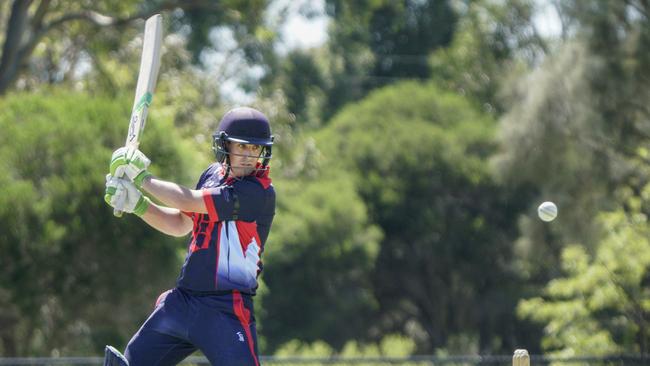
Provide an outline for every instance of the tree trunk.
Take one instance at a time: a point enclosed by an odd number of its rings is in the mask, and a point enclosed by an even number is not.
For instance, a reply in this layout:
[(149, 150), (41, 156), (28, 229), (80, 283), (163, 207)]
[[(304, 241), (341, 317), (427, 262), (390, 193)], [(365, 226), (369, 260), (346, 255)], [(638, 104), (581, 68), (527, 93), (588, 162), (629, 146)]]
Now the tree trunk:
[(52, 0), (41, 0), (38, 6), (32, 13), (31, 20), (29, 14), (29, 7), (33, 4), (34, 0), (14, 0), (11, 6), (9, 18), (6, 29), (5, 41), (0, 59), (0, 96), (4, 95), (17, 79), (21, 71), (27, 64), (35, 48), (40, 41), (48, 32), (61, 27), (68, 22), (83, 21), (93, 24), (98, 27), (124, 27), (138, 19), (145, 19), (156, 13), (177, 8), (207, 11), (224, 11), (221, 3), (213, 0), (165, 0), (158, 2), (157, 6), (142, 11), (122, 18), (105, 15), (93, 10), (71, 11), (65, 12), (57, 18), (44, 22), (45, 16), (48, 12)]
[(4, 95), (9, 86), (16, 78), (18, 71), (18, 67), (21, 62), (20, 55), (22, 54), (21, 49), (23, 37), (26, 31), (28, 8), (33, 0), (14, 0), (11, 8), (11, 12), (7, 27), (7, 32), (5, 42), (3, 46), (2, 55), (0, 62), (0, 95)]

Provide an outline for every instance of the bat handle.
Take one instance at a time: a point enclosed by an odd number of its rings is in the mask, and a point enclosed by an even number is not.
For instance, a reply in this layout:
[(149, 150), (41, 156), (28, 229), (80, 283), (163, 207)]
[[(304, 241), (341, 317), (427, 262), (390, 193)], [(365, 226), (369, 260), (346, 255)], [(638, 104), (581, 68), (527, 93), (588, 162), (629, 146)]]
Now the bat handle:
[[(123, 215), (123, 211), (118, 209), (114, 208), (113, 213), (114, 217), (121, 218)], [(124, 178), (125, 175), (124, 174), (119, 178)]]

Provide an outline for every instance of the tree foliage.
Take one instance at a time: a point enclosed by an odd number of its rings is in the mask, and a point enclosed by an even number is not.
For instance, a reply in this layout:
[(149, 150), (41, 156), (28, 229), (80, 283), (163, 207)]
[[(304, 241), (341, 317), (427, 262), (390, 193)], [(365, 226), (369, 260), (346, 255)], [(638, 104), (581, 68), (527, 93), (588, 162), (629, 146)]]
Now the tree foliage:
[[(304, 342), (324, 341), (337, 348), (349, 340), (365, 338), (365, 330), (373, 323), (376, 304), (370, 285), (369, 276), (375, 262), (381, 232), (369, 219), (364, 205), (357, 194), (351, 180), (345, 174), (334, 172), (324, 172), (319, 180), (276, 180), (278, 203), (276, 217), (266, 253), (266, 266), (264, 278), (268, 290), (262, 301), (262, 329), (269, 351), (293, 339), (299, 339)], [(345, 327), (333, 327), (332, 324), (345, 324)]]
[[(271, 34), (261, 31), (263, 24), (262, 17), (267, 1), (243, 1), (238, 0), (224, 1), (197, 0), (185, 1), (173, 0), (139, 1), (135, 0), (121, 1), (91, 1), (13, 0), (10, 5), (8, 1), (0, 5), (0, 29), (4, 32), (0, 39), (4, 43), (0, 60), (0, 95), (17, 84), (22, 89), (32, 89), (41, 84), (59, 83), (74, 79), (80, 68), (87, 68), (89, 62), (101, 69), (102, 59), (118, 52), (122, 46), (142, 32), (140, 20), (157, 13), (164, 13), (167, 19), (168, 30), (187, 39), (187, 46), (193, 56), (192, 60), (196, 64), (201, 63), (200, 54), (215, 47), (209, 40), (209, 32), (216, 27), (232, 28), (235, 40), (244, 50), (247, 58), (259, 63), (267, 48), (256, 36)], [(269, 41), (265, 35), (261, 41)], [(104, 74), (104, 78), (110, 78), (110, 74)]]
[(297, 115), (300, 121), (317, 126), (326, 122), (347, 103), (361, 99), (372, 90), (406, 79), (427, 79), (431, 74), (427, 59), (431, 52), (449, 44), (453, 34), (457, 18), (449, 1), (380, 1), (362, 2), (326, 1), (326, 12), (331, 21), (328, 32), (329, 40), (322, 48), (308, 52), (296, 51), (278, 62), (277, 67), (266, 79), (265, 83), (273, 88), (280, 88), (288, 98), (289, 111)]
[(348, 341), (339, 353), (329, 345), (321, 341), (310, 343), (297, 340), (294, 340), (283, 345), (274, 355), (280, 358), (289, 356), (328, 357), (334, 356), (349, 357), (376, 357), (380, 356), (389, 357), (403, 357), (412, 355), (415, 350), (415, 345), (412, 340), (400, 335), (395, 334), (391, 335), (387, 335), (377, 342), (369, 343), (358, 342), (354, 340)]
[[(576, 30), (575, 38), (564, 42), (553, 55), (549, 55), (539, 67), (524, 78), (517, 81), (509, 96), (509, 105), (500, 122), (500, 138), (502, 149), (494, 158), (495, 169), (507, 185), (531, 185), (539, 197), (531, 205), (550, 199), (559, 204), (564, 225), (552, 227), (553, 236), (546, 236), (539, 223), (523, 220), (521, 244), (531, 248), (530, 271), (544, 281), (555, 276), (561, 248), (566, 243), (578, 241), (589, 246), (598, 241), (600, 224), (584, 213), (612, 209), (622, 203), (612, 194), (616, 186), (633, 185), (639, 190), (646, 180), (638, 175), (636, 149), (648, 140), (644, 131), (647, 120), (647, 114), (639, 99), (648, 93), (647, 86), (639, 82), (647, 68), (644, 57), (637, 51), (645, 42), (642, 35), (647, 24), (644, 17), (636, 17), (624, 12), (627, 7), (623, 2), (607, 5), (593, 3), (589, 10), (581, 8), (584, 3), (570, 2), (566, 5), (575, 9), (575, 14), (567, 10), (565, 14), (576, 23), (584, 25)], [(620, 40), (610, 40), (607, 46), (602, 45), (608, 38), (593, 32), (615, 32), (615, 19), (626, 24)], [(623, 18), (611, 17), (610, 10), (620, 14), (628, 14)]]
[[(453, 335), (467, 335), (476, 341), (471, 346), (482, 349), (496, 349), (510, 345), (503, 325), (515, 303), (512, 291), (516, 284), (516, 276), (509, 267), (511, 256), (510, 244), (515, 234), (511, 229), (519, 209), (513, 194), (500, 189), (490, 176), (485, 159), (494, 151), (494, 122), (477, 111), (462, 97), (443, 92), (431, 84), (403, 83), (377, 91), (357, 105), (344, 109), (318, 137), (319, 146), (332, 165), (338, 169), (355, 172), (356, 187), (368, 208), (371, 220), (382, 228), (384, 236), (372, 277), (374, 293), (379, 303), (380, 316), (374, 327), (376, 333), (395, 331), (403, 332), (416, 339), (420, 352), (430, 352), (437, 348), (444, 348)], [(492, 338), (501, 336), (500, 344), (491, 344)], [(481, 310), (473, 305), (482, 302)]]
[(548, 51), (547, 41), (541, 36), (533, 20), (535, 6), (533, 1), (525, 0), (510, 0), (499, 2), (478, 0), (466, 3), (459, 11), (459, 19), (451, 42), (448, 47), (440, 48), (434, 51), (430, 58), (431, 76), (436, 82), (448, 89), (469, 97), (476, 101), (485, 111), (497, 116), (505, 111), (504, 86), (521, 77), (534, 65), (538, 64)]
[(561, 248), (565, 243), (580, 240), (587, 244), (592, 243), (598, 235), (598, 224), (585, 217), (584, 212), (595, 212), (612, 204), (608, 185), (614, 175), (625, 170), (626, 164), (611, 146), (611, 136), (606, 135), (601, 128), (607, 123), (598, 112), (598, 105), (594, 103), (593, 92), (585, 78), (597, 69), (599, 64), (580, 44), (567, 44), (557, 54), (548, 57), (542, 66), (518, 82), (516, 91), (517, 101), (500, 120), (500, 138), (502, 148), (492, 159), (498, 177), (506, 185), (529, 187), (534, 199), (529, 203), (532, 209), (543, 200), (553, 200), (561, 209), (562, 224), (546, 228), (540, 220), (524, 218), (521, 222), (522, 237), (519, 242), (531, 281), (542, 283), (559, 274), (557, 270)]
[[(3, 188), (0, 194), (0, 248), (2, 264), (0, 268), (0, 306), (4, 309), (0, 318), (0, 353), (7, 355), (28, 355), (60, 352), (66, 354), (97, 354), (106, 343), (123, 344), (151, 309), (158, 293), (173, 284), (173, 279), (181, 257), (179, 241), (159, 234), (134, 217), (117, 220), (112, 217), (112, 210), (103, 201), (104, 179), (111, 150), (122, 143), (127, 123), (114, 122), (127, 119), (129, 103), (124, 100), (113, 101), (88, 97), (80, 94), (56, 92), (52, 95), (34, 95), (18, 94), (0, 101), (0, 160), (2, 164), (0, 179)], [(183, 144), (175, 143), (169, 120), (157, 119), (154, 113), (142, 145), (153, 159), (165, 161), (164, 165), (154, 165), (153, 169), (159, 174), (187, 182), (189, 171), (182, 163)]]
[[(106, 158), (123, 140), (127, 119), (139, 63), (142, 17), (163, 10), (166, 27), (162, 68), (143, 147), (161, 176), (190, 185), (209, 157), (210, 134), (229, 105), (223, 82), (237, 80), (247, 84), (236, 91), (257, 94), (253, 104), (270, 116), (276, 138), (272, 173), (278, 196), (277, 216), (265, 253), (265, 269), (256, 309), (262, 352), (332, 355), (384, 355), (386, 347), (398, 347), (403, 353), (507, 353), (520, 345), (557, 354), (648, 352), (648, 181), (648, 139), (649, 7), (646, 1), (553, 1), (563, 27), (556, 39), (544, 39), (537, 27), (538, 0), (324, 2), (330, 21), (327, 44), (314, 49), (275, 53), (276, 26), (267, 22), (269, 6), (278, 2), (229, 0), (93, 1), (12, 0), (0, 3), (0, 94), (0, 210), (0, 351), (3, 355), (96, 354), (105, 343), (123, 344), (146, 316), (157, 293), (172, 285), (185, 246), (154, 231), (132, 216), (117, 222), (102, 199)], [(561, 212), (551, 224), (539, 222), (533, 212), (541, 200), (555, 200)], [(261, 71), (264, 77), (260, 91), (250, 76)], [(385, 333), (408, 337), (387, 340)]]
[[(630, 190), (633, 196), (641, 196), (648, 182), (644, 147), (648, 140), (647, 129), (648, 115), (644, 100), (649, 90), (644, 80), (648, 70), (647, 50), (648, 6), (642, 2), (591, 2), (569, 1), (559, 5), (570, 37), (531, 74), (518, 82), (507, 111), (501, 120), (501, 152), (494, 161), (500, 176), (509, 184), (525, 184), (533, 186), (539, 197), (531, 206), (549, 198), (559, 203), (562, 223), (545, 227), (528, 219), (521, 219), (521, 236), (517, 244), (529, 252), (524, 266), (531, 275), (531, 285), (552, 280), (545, 288), (544, 296), (523, 303), (520, 313), (545, 325), (547, 336), (542, 344), (546, 349), (566, 354), (583, 353), (636, 352), (647, 349), (647, 336), (628, 309), (626, 303), (635, 303), (636, 299), (623, 299), (619, 307), (605, 301), (623, 288), (633, 288), (642, 295), (648, 284), (627, 278), (629, 274), (615, 272), (618, 266), (632, 265), (638, 258), (630, 258), (625, 254), (612, 260), (607, 253), (638, 253), (637, 238), (647, 225), (637, 216), (648, 214), (645, 209), (640, 212), (617, 192)], [(560, 270), (561, 266), (576, 266), (563, 274)], [(602, 217), (596, 212), (612, 212)], [(619, 286), (606, 281), (622, 281)]]
[(558, 355), (570, 356), (583, 354), (600, 355), (623, 353), (647, 353), (650, 342), (650, 324), (647, 319), (650, 312), (650, 255), (649, 227), (647, 216), (639, 211), (641, 201), (647, 206), (648, 186), (641, 197), (632, 198), (633, 211), (618, 210), (601, 214), (598, 219), (603, 228), (603, 237), (593, 253), (581, 245), (567, 246), (562, 253), (562, 267), (564, 275), (548, 283), (542, 295), (520, 302), (519, 313), (523, 316), (544, 324), (545, 333), (541, 343), (544, 349)]
[(358, 48), (368, 47), (374, 59), (369, 75), (375, 78), (376, 83), (371, 87), (378, 87), (390, 83), (389, 78), (404, 77), (427, 78), (430, 73), (425, 59), (431, 51), (450, 43), (456, 22), (456, 16), (449, 1), (403, 1), (349, 2), (333, 0), (327, 2), (328, 13), (333, 19), (334, 25), (330, 34), (332, 40), (331, 46), (345, 50), (352, 51)]

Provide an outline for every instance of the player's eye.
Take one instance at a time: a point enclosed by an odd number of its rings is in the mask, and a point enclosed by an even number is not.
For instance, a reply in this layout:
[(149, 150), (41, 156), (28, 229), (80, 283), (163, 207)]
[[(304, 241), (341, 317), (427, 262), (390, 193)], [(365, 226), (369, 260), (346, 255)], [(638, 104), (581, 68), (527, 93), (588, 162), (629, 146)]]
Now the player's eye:
[(254, 152), (252, 153), (257, 153), (261, 151), (261, 146), (258, 145), (248, 144), (239, 143), (238, 146), (241, 149), (247, 151)]

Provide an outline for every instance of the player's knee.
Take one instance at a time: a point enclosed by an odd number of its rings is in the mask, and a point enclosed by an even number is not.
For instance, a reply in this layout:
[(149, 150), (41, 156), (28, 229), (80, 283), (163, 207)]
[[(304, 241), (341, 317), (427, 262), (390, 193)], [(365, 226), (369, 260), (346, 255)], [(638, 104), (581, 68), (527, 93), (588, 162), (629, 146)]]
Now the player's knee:
[(137, 342), (134, 336), (127, 345), (124, 355), (127, 360), (129, 365), (132, 366), (146, 365), (147, 361), (146, 353), (142, 347), (137, 345), (141, 345), (141, 342)]
[(144, 356), (139, 354), (138, 350), (135, 350), (131, 347), (127, 347), (124, 355), (127, 360), (129, 365), (132, 366), (144, 365), (143, 360), (144, 362), (144, 357), (141, 356)]

